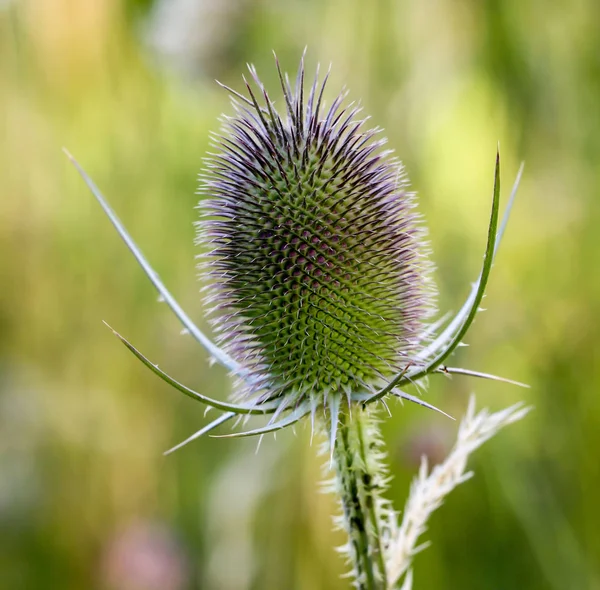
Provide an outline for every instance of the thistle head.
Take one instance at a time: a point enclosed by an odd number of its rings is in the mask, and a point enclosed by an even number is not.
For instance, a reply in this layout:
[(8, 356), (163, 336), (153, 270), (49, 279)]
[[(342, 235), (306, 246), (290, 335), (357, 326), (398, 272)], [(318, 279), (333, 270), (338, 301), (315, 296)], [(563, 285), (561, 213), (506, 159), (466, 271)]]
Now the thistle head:
[(205, 172), (201, 177), (202, 219), (198, 224), (198, 242), (209, 246), (201, 266), (208, 267), (215, 325), (221, 345), (247, 372), (240, 394), (243, 399), (259, 403), (277, 399), (286, 408), (308, 400), (313, 408), (326, 404), (328, 398), (374, 392), (411, 362), (424, 322), (432, 310), (432, 286), (424, 234), (403, 167), (385, 146), (377, 128), (368, 128), (358, 106), (344, 103), (347, 93), (342, 93), (326, 108), (323, 96), (327, 79), (318, 76), (305, 88), (303, 61), (293, 87), (277, 65), (282, 93), (279, 110), (251, 66), (252, 85), (244, 78), (246, 94), (232, 92), (233, 116), (224, 116), (221, 133), (215, 136)]
[(171, 377), (114, 330), (115, 335), (149, 369), (174, 388), (201, 403), (222, 411), (220, 416), (168, 452), (177, 449), (239, 415), (274, 414), (265, 427), (225, 436), (256, 436), (284, 428), (325, 407), (329, 408), (332, 450), (341, 398), (367, 406), (390, 394), (441, 412), (437, 408), (399, 388), (434, 374), (455, 374), (525, 385), (502, 377), (444, 364), (465, 338), (479, 310), (524, 169), (521, 165), (501, 222), (499, 218), (500, 188), (500, 156), (496, 155), (491, 212), (482, 269), (462, 307), (451, 320), (449, 314), (421, 330), (432, 310), (433, 289), (423, 229), (414, 209), (415, 202), (401, 164), (383, 149), (384, 139), (376, 139), (379, 129), (365, 129), (357, 106), (343, 106), (344, 92), (326, 109), (323, 98), (327, 76), (320, 82), (318, 74), (305, 93), (303, 61), (293, 88), (276, 63), (284, 96), (280, 113), (251, 66), (254, 87), (245, 80), (246, 96), (226, 87), (233, 96), (234, 116), (224, 117), (222, 133), (214, 138), (215, 153), (210, 156), (201, 185), (203, 218), (199, 224), (198, 241), (210, 247), (203, 260), (212, 278), (210, 299), (215, 303), (215, 323), (223, 347), (219, 347), (197, 327), (163, 283), (91, 178), (71, 155), (65, 151), (117, 231), (157, 291), (189, 333), (218, 362), (239, 378), (241, 403), (224, 402), (199, 393)]

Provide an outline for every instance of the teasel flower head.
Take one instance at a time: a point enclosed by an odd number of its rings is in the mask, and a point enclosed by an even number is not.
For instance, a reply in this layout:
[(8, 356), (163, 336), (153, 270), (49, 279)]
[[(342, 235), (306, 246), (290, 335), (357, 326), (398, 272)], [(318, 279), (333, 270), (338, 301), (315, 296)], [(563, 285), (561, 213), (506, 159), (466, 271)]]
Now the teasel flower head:
[(327, 415), (333, 442), (340, 410), (367, 405), (394, 396), (437, 410), (421, 398), (405, 392), (403, 386), (415, 383), (432, 374), (458, 374), (507, 381), (493, 375), (448, 366), (444, 363), (462, 341), (477, 314), (520, 179), (520, 170), (503, 219), (499, 225), (499, 154), (496, 159), (491, 215), (482, 270), (460, 311), (449, 321), (448, 315), (431, 324), (427, 323), (434, 311), (435, 293), (424, 230), (403, 166), (385, 147), (378, 128), (370, 128), (358, 105), (346, 103), (347, 92), (342, 92), (326, 107), (324, 94), (329, 73), (306, 83), (303, 58), (293, 85), (275, 60), (281, 88), (278, 104), (265, 89), (253, 66), (249, 66), (250, 81), (244, 78), (244, 93), (222, 85), (231, 95), (233, 114), (222, 118), (222, 132), (213, 136), (213, 147), (201, 178), (201, 218), (197, 225), (197, 241), (202, 247), (200, 267), (209, 282), (207, 286), (210, 315), (218, 340), (216, 344), (195, 325), (159, 278), (98, 189), (77, 162), (67, 153), (145, 273), (186, 329), (212, 357), (237, 378), (237, 393), (234, 402), (217, 401), (176, 381), (115, 332), (129, 350), (163, 380), (190, 397), (223, 412), (220, 416), (171, 451), (234, 418), (253, 414), (272, 415), (266, 426), (223, 436), (247, 436), (274, 431), (290, 425), (307, 416)]
[[(465, 302), (455, 316), (426, 325), (433, 312), (434, 289), (424, 229), (414, 209), (415, 200), (402, 167), (353, 104), (346, 104), (344, 91), (326, 107), (324, 93), (328, 75), (320, 79), (318, 74), (306, 85), (303, 59), (293, 87), (276, 62), (282, 97), (277, 105), (264, 87), (252, 65), (244, 93), (225, 87), (232, 94), (233, 115), (223, 117), (221, 133), (213, 136), (213, 148), (201, 179), (197, 242), (203, 247), (200, 266), (207, 285), (210, 316), (218, 338), (215, 344), (190, 319), (159, 278), (97, 188), (76, 161), (72, 161), (156, 289), (188, 331), (210, 354), (236, 377), (237, 393), (232, 403), (213, 399), (175, 380), (115, 332), (128, 349), (159, 377), (186, 395), (222, 412), (219, 416), (168, 453), (233, 419), (258, 414), (271, 416), (265, 426), (221, 436), (260, 435), (282, 429), (310, 416), (328, 434), (324, 446), (335, 474), (330, 487), (339, 497), (340, 515), (336, 522), (347, 534), (348, 542), (340, 549), (347, 557), (355, 587), (364, 590), (396, 587), (405, 574), (404, 589), (411, 585), (410, 562), (425, 521), (409, 512), (407, 527), (398, 525), (397, 514), (382, 494), (389, 479), (376, 416), (366, 407), (394, 396), (437, 410), (403, 388), (433, 374), (458, 374), (507, 381), (493, 375), (447, 366), (446, 361), (463, 340), (477, 315), (520, 178), (520, 171), (502, 221), (499, 225), (499, 154), (496, 158), (491, 214), (482, 269)], [(421, 493), (409, 506), (436, 508), (444, 493), (431, 503)], [(518, 418), (513, 406), (500, 421)], [(463, 460), (456, 481), (464, 481)]]
[(379, 129), (367, 127), (359, 106), (344, 103), (344, 92), (326, 108), (323, 97), (327, 79), (315, 78), (306, 90), (302, 62), (293, 88), (277, 63), (283, 99), (281, 113), (251, 66), (252, 84), (244, 79), (247, 95), (232, 93), (233, 117), (224, 117), (221, 134), (214, 137), (213, 149), (201, 181), (203, 219), (198, 225), (198, 242), (209, 250), (202, 265), (212, 282), (210, 289), (220, 345), (248, 371), (248, 378), (241, 382), (240, 400), (261, 403), (273, 401), (288, 409), (308, 401), (313, 409), (326, 406), (329, 398), (343, 396), (350, 402), (356, 394), (373, 393), (408, 364), (416, 351), (424, 320), (431, 316), (433, 291), (424, 233), (404, 169), (378, 137)]

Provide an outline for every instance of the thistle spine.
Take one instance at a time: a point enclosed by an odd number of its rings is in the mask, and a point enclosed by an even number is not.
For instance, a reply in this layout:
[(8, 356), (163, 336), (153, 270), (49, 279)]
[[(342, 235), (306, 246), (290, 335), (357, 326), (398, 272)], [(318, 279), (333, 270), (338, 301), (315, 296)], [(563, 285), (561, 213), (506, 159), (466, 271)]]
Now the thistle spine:
[(285, 109), (280, 113), (252, 66), (250, 72), (253, 84), (245, 79), (247, 97), (230, 89), (234, 114), (224, 118), (221, 132), (213, 137), (213, 147), (199, 188), (203, 198), (197, 238), (206, 248), (200, 264), (210, 278), (208, 302), (220, 345), (249, 372), (237, 391), (237, 399), (256, 404), (277, 400), (281, 412), (307, 402), (316, 408), (325, 406), (330, 396), (350, 398), (361, 393), (374, 393), (393, 375), (402, 370), (415, 351), (423, 324), (432, 310), (432, 285), (423, 228), (414, 208), (415, 200), (401, 163), (387, 150), (377, 128), (365, 129), (366, 118), (359, 118), (360, 107), (345, 103), (346, 91), (337, 96), (326, 110), (323, 99), (327, 76), (320, 82), (318, 71), (305, 97), (303, 60), (293, 89), (277, 63)]

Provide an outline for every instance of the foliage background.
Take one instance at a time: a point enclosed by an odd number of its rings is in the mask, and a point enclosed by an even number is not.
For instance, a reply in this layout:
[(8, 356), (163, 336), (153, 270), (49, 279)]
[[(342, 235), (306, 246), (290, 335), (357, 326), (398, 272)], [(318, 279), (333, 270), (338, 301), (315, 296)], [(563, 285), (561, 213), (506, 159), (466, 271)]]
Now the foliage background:
[[(457, 490), (431, 523), (428, 537), (434, 544), (416, 559), (415, 588), (600, 589), (600, 459), (600, 349), (597, 344), (600, 304), (600, 6), (596, 1), (392, 0), (128, 0), (2, 0), (0, 10), (0, 580), (4, 589), (322, 589), (346, 588), (343, 564), (330, 547), (342, 541), (331, 529), (332, 498), (320, 493), (321, 463), (304, 427), (265, 441), (257, 455), (254, 441), (202, 440), (165, 459), (161, 452), (203, 424), (203, 409), (174, 392), (143, 368), (100, 323), (107, 320), (169, 372), (210, 395), (225, 397), (230, 385), (222, 369), (208, 366), (205, 353), (186, 336), (150, 286), (59, 148), (67, 145), (95, 179), (168, 285), (201, 324), (202, 308), (194, 267), (195, 181), (219, 114), (228, 110), (228, 97), (213, 81), (214, 77), (239, 89), (246, 60), (255, 63), (269, 88), (277, 83), (270, 50), (275, 49), (287, 71), (294, 72), (302, 49), (308, 44), (308, 67), (333, 62), (332, 92), (346, 83), (405, 162), (431, 232), (442, 310), (458, 308), (478, 270), (484, 246), (496, 142), (501, 140), (505, 199), (521, 159), (527, 161), (522, 190), (487, 293), (488, 312), (480, 316), (456, 363), (529, 382), (531, 391), (457, 378), (432, 380), (428, 399), (459, 417), (470, 391), (477, 390), (479, 402), (496, 409), (525, 398), (537, 411), (479, 451), (473, 464), (477, 477)], [(455, 425), (420, 408), (397, 405), (384, 427), (394, 477), (391, 493), (400, 509), (421, 453), (440, 460), (453, 440)]]

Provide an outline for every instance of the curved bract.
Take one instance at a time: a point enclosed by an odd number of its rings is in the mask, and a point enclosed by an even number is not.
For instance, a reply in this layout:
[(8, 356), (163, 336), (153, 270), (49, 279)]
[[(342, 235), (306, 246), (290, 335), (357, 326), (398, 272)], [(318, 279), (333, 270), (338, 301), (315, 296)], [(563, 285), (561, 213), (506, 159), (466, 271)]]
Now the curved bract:
[(96, 185), (79, 164), (67, 150), (63, 148), (64, 152), (74, 165), (109, 219), (149, 279), (167, 304), (183, 325), (202, 346), (221, 364), (234, 373), (242, 376), (246, 375), (240, 365), (215, 344), (195, 325), (161, 281), (158, 275), (150, 265), (100, 191)]
[(259, 404), (249, 405), (227, 403), (209, 397), (193, 390), (174, 379), (156, 365), (152, 363), (147, 358), (119, 333), (104, 322), (107, 326), (136, 357), (147, 367), (164, 381), (187, 396), (208, 406), (221, 410), (235, 413), (236, 414), (269, 414), (275, 412), (279, 406), (276, 402), (267, 402)]
[(521, 384), (485, 373), (446, 366), (445, 361), (462, 342), (478, 311), (521, 177), (521, 166), (503, 218), (499, 225), (500, 183), (500, 157), (496, 156), (491, 213), (482, 270), (461, 310), (446, 324), (447, 317), (428, 327), (424, 324), (432, 310), (432, 285), (420, 221), (414, 212), (414, 199), (400, 163), (382, 150), (383, 140), (375, 140), (378, 129), (362, 130), (366, 119), (358, 118), (359, 108), (343, 105), (344, 93), (325, 110), (322, 102), (327, 75), (320, 83), (318, 73), (305, 96), (303, 63), (293, 89), (277, 63), (286, 113), (280, 114), (251, 66), (255, 89), (245, 80), (247, 96), (225, 87), (232, 95), (234, 117), (226, 117), (201, 182), (207, 198), (200, 204), (204, 217), (198, 225), (198, 241), (210, 246), (203, 265), (212, 279), (211, 294), (218, 345), (208, 338), (189, 318), (159, 278), (99, 190), (79, 164), (67, 153), (100, 205), (154, 286), (181, 322), (208, 353), (242, 382), (237, 404), (206, 397), (167, 375), (113, 329), (114, 334), (142, 363), (172, 387), (222, 414), (168, 453), (240, 415), (273, 414), (265, 426), (224, 436), (253, 436), (279, 430), (320, 412), (328, 416), (332, 450), (342, 404), (363, 406), (384, 399), (388, 394), (436, 410), (428, 403), (399, 389), (431, 374), (464, 375)]
[(495, 169), (492, 208), (488, 232), (487, 242), (482, 271), (474, 291), (474, 296), (470, 297), (464, 313), (465, 317), (451, 337), (447, 345), (439, 351), (434, 350), (433, 358), (428, 359), (425, 365), (414, 370), (400, 373), (385, 386), (380, 392), (369, 398), (366, 402), (375, 401), (390, 392), (396, 387), (421, 378), (436, 370), (443, 362), (458, 346), (466, 334), (474, 319), (484, 295), (491, 269), (495, 252), (496, 232), (498, 223), (500, 192), (500, 163), (499, 152), (497, 152)]

